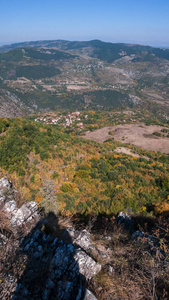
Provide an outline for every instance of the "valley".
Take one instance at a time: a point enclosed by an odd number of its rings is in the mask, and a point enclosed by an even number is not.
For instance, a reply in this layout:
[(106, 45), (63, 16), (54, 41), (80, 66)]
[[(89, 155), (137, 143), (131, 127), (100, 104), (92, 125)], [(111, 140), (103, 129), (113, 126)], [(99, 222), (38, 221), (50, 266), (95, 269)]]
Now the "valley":
[(169, 49), (157, 48), (139, 45), (105, 43), (98, 40), (86, 42), (72, 42), (60, 40), (21, 43), (0, 47), (0, 224), (0, 247), (2, 266), (0, 266), (0, 296), (10, 299), (21, 294), (23, 298), (30, 299), (52, 299), (53, 295), (61, 299), (69, 299), (70, 293), (83, 294), (87, 291), (88, 299), (126, 299), (168, 299), (169, 257), (169, 224), (168, 220), (169, 210)]
[[(117, 44), (105, 43), (97, 40), (88, 42), (48, 41), (32, 43), (26, 43), (0, 47), (0, 88), (3, 94), (1, 98), (5, 103), (7, 98), (5, 93), (9, 93), (12, 105), (15, 99), (19, 100), (20, 107), (19, 111), (22, 115), (52, 110), (76, 109), (81, 110), (85, 109), (104, 110), (108, 110), (123, 106), (130, 107), (138, 105), (142, 105), (146, 106), (149, 102), (159, 107), (165, 107), (168, 115), (168, 106), (169, 92), (168, 88), (169, 72), (169, 50), (137, 45)], [(3, 117), (3, 109), (1, 113)]]

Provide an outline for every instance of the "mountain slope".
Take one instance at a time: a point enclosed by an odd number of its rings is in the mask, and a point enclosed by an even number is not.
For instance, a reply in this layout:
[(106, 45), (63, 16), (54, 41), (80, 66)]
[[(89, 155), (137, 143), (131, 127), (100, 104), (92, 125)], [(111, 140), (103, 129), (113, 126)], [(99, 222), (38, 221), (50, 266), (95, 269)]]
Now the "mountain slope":
[(143, 55), (145, 60), (151, 59), (151, 55), (154, 55), (159, 58), (163, 58), (169, 60), (169, 49), (164, 49), (141, 45), (133, 44), (117, 43), (103, 42), (99, 40), (85, 41), (84, 42), (59, 40), (47, 41), (26, 42), (13, 44), (0, 47), (0, 52), (4, 52), (8, 51), (12, 49), (27, 47), (32, 47), (39, 48), (43, 47), (48, 48), (60, 48), (60, 50), (75, 50), (89, 47), (93, 47), (93, 52), (92, 56), (109, 62), (113, 62), (114, 60), (119, 58), (123, 55), (128, 55), (137, 54)]
[[(67, 109), (103, 109), (105, 110), (120, 107), (129, 107), (143, 103), (146, 105), (147, 101), (165, 108), (165, 112), (168, 113), (169, 107), (168, 98), (169, 100), (169, 49), (159, 49), (147, 46), (124, 44), (117, 44), (107, 43), (97, 40), (86, 42), (74, 42), (58, 40), (56, 41), (42, 41), (23, 43), (0, 47), (0, 88), (4, 91), (12, 93), (25, 107), (25, 113), (35, 112), (36, 113), (46, 110)], [(1, 97), (1, 102), (6, 102), (5, 98)]]

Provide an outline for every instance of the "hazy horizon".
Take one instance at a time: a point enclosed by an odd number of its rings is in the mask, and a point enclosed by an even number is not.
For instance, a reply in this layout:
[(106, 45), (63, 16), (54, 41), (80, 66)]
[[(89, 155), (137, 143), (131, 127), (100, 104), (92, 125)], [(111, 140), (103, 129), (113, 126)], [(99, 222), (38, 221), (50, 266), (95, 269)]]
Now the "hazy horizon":
[[(162, 43), (162, 44), (157, 41), (147, 42), (147, 43), (143, 41), (109, 41), (101, 39), (92, 39), (93, 40), (99, 40), (106, 43), (114, 43), (135, 44), (149, 46), (163, 48), (169, 48), (169, 44), (165, 44), (165, 42)], [(91, 41), (91, 39), (90, 40), (85, 40), (81, 39), (77, 40), (63, 39), (43, 39), (45, 40), (39, 39), (35, 39), (37, 40), (32, 40), (12, 41), (8, 43), (6, 43), (0, 42), (0, 47), (6, 46), (14, 44), (27, 43), (39, 41), (43, 41), (60, 40), (66, 40), (72, 42), (76, 41), (79, 42), (86, 41)]]
[(70, 1), (66, 0), (59, 1), (55, 0), (35, 0), (24, 1), (18, 0), (7, 0), (1, 2), (0, 21), (1, 30), (0, 35), (0, 46), (27, 41), (48, 40), (56, 40), (60, 39), (74, 41), (87, 41), (97, 39), (107, 42), (118, 43), (130, 43), (148, 45), (158, 47), (169, 47), (169, 2), (165, 0), (162, 2), (158, 0), (144, 0), (140, 1), (128, 0), (122, 0), (119, 2), (115, 0), (95, 1), (83, 0), (79, 1), (75, 0)]

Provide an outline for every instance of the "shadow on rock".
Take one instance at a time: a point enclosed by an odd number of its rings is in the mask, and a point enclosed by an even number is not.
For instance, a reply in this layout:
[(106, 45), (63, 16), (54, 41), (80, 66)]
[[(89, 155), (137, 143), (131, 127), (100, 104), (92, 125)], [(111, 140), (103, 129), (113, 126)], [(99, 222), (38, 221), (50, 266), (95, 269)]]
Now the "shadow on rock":
[(76, 252), (75, 248), (72, 244), (71, 238), (68, 232), (64, 229), (64, 241), (58, 238), (62, 231), (58, 224), (58, 220), (54, 213), (50, 212), (43, 220), (39, 221), (35, 228), (32, 229), (30, 233), (21, 240), (20, 245), (20, 253), (23, 257), (23, 265), (24, 271), (20, 278), (17, 279), (17, 286), (11, 300), (37, 299), (48, 300), (48, 299), (69, 300), (79, 300), (84, 299), (86, 293), (85, 288), (85, 278), (79, 271), (79, 266), (78, 261), (76, 258)]
[(37, 204), (33, 202), (24, 203), (21, 207), (17, 207), (17, 191), (13, 190), (12, 183), (5, 177), (0, 179), (0, 283), (0, 299), (9, 300), (21, 300), (28, 299), (48, 300), (53, 299), (64, 300), (94, 300), (96, 299), (92, 293), (85, 288), (87, 282), (101, 270), (101, 265), (90, 256), (90, 252), (95, 250), (98, 254), (97, 248), (91, 242), (90, 233), (85, 230), (81, 231), (76, 230), (66, 219), (58, 219), (56, 215), (52, 212), (42, 218), (39, 213)]

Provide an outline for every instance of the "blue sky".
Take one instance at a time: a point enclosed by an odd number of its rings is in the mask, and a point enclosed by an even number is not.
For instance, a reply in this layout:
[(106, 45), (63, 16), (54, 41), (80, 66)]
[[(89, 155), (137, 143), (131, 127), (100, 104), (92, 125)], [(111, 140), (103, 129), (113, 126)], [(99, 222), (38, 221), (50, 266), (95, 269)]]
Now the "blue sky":
[(169, 0), (80, 0), (0, 0), (0, 44), (7, 44), (16, 42), (38, 40), (62, 39), (73, 40), (83, 40), (100, 39), (104, 41), (115, 42), (120, 42), (139, 43), (160, 46), (169, 46)]

